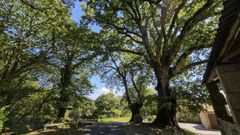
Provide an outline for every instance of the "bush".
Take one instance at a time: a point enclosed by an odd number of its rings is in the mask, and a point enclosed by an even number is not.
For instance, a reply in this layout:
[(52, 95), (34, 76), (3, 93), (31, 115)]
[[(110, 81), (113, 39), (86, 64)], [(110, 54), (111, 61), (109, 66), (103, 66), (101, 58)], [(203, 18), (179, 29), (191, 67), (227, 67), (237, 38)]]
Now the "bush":
[(184, 110), (186, 111), (182, 111), (176, 114), (178, 115), (176, 116), (178, 121), (183, 122), (195, 122), (199, 123), (200, 121), (199, 113), (193, 113), (188, 111), (190, 110)]
[(6, 112), (4, 107), (3, 107), (1, 108), (0, 109), (0, 132), (1, 132), (3, 125), (4, 122), (6, 118)]
[(146, 115), (145, 117), (144, 115), (144, 120), (150, 122), (152, 122), (156, 117), (156, 115)]

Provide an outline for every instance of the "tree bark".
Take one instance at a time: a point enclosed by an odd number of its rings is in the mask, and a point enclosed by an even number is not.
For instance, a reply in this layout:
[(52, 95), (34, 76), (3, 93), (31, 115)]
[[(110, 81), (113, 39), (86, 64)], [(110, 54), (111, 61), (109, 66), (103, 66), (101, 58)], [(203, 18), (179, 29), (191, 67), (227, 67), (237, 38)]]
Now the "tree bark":
[(167, 126), (171, 126), (179, 128), (179, 127), (176, 120), (176, 111), (177, 105), (176, 98), (172, 96), (164, 97), (159, 96), (158, 103), (158, 110), (157, 115), (153, 123), (155, 125), (161, 128), (165, 128)]
[(169, 87), (169, 80), (170, 78), (167, 70), (161, 72), (157, 70), (155, 70), (155, 72), (157, 80), (157, 85), (156, 89), (158, 93), (158, 104), (157, 115), (153, 123), (153, 125), (163, 128), (167, 126), (173, 126), (179, 128), (179, 127), (176, 120), (176, 112), (177, 104), (176, 97), (172, 95), (171, 91)]
[(130, 118), (129, 122), (133, 122), (134, 120), (134, 116), (138, 114), (140, 115), (140, 109), (142, 108), (143, 104), (141, 103), (135, 103), (131, 105), (130, 108), (132, 114), (131, 115), (131, 120)]
[(58, 111), (58, 118), (61, 122), (64, 118), (64, 116), (66, 112), (66, 109), (68, 101), (68, 96), (65, 89), (63, 91), (62, 89), (60, 93), (60, 97), (59, 102), (60, 100)]
[(60, 96), (59, 103), (58, 114), (58, 118), (59, 120), (63, 120), (64, 118), (69, 100), (69, 92), (68, 88), (71, 83), (71, 64), (69, 63), (67, 63), (64, 68), (62, 68), (60, 72), (61, 72), (61, 83), (60, 88), (61, 86)]

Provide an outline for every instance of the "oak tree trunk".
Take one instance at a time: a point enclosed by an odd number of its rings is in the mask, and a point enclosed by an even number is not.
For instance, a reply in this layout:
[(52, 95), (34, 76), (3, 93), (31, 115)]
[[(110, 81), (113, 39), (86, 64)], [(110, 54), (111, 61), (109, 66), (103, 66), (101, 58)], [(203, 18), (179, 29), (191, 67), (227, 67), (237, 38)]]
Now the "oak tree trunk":
[(178, 128), (179, 127), (176, 120), (176, 109), (177, 107), (176, 98), (175, 98), (171, 96), (165, 97), (167, 96), (162, 97), (164, 96), (159, 96), (160, 99), (158, 99), (158, 110), (157, 115), (153, 123), (155, 125), (161, 128), (163, 128), (167, 126), (173, 126)]
[(135, 103), (130, 106), (131, 114), (131, 120), (130, 118), (129, 122), (133, 122), (134, 120), (134, 116), (138, 114), (140, 114), (140, 110), (143, 106), (143, 104), (141, 103)]
[(61, 85), (60, 97), (59, 102), (58, 115), (58, 119), (62, 121), (64, 118), (65, 112), (66, 114), (67, 107), (69, 100), (69, 90), (68, 88), (71, 83), (71, 66), (69, 63), (65, 65), (65, 67), (60, 70), (61, 74), (61, 83), (60, 87)]
[(176, 114), (177, 104), (176, 97), (172, 95), (171, 91), (169, 87), (169, 79), (170, 79), (167, 72), (160, 72), (155, 70), (155, 72), (157, 80), (157, 85), (156, 89), (158, 93), (158, 104), (157, 115), (153, 123), (156, 126), (163, 128), (167, 126), (173, 126), (179, 128), (179, 127), (176, 120)]
[(68, 101), (68, 96), (65, 91), (66, 90), (62, 90), (60, 93), (60, 97), (59, 102), (60, 100), (58, 111), (58, 118), (59, 120), (63, 120), (64, 118), (65, 112), (66, 114), (66, 109)]

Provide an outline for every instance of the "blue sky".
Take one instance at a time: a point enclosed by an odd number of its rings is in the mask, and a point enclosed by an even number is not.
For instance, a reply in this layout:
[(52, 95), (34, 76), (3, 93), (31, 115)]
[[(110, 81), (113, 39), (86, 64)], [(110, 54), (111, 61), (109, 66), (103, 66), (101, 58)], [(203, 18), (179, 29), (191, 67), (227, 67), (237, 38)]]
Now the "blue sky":
[[(91, 81), (95, 87), (92, 95), (91, 93), (89, 96), (92, 99), (96, 99), (97, 97), (98, 96), (104, 93), (107, 93), (111, 91), (109, 90), (111, 89), (107, 88), (106, 83), (103, 82), (100, 77), (95, 75), (91, 79)], [(76, 0), (75, 7), (71, 10), (72, 12), (71, 19), (78, 23), (80, 21), (81, 17), (84, 13), (81, 9), (80, 3), (77, 1)], [(101, 28), (96, 25), (90, 25), (90, 28), (96, 32), (99, 32)], [(116, 94), (120, 95), (122, 93), (120, 92), (119, 94), (119, 92)], [(116, 92), (115, 90), (114, 92)]]
[(80, 3), (78, 2), (79, 1), (75, 2), (75, 4), (74, 8), (71, 9), (72, 12), (71, 19), (75, 21), (76, 22), (80, 22), (78, 21), (82, 18), (80, 17), (85, 13), (81, 10)]
[[(71, 19), (75, 21), (75, 22), (79, 22), (81, 18), (81, 17), (84, 13), (85, 12), (81, 10), (80, 2), (78, 1), (76, 1), (75, 4), (74, 8), (72, 8), (72, 12)], [(94, 25), (89, 26), (93, 29), (91, 30), (95, 30), (93, 31), (98, 32), (100, 31), (100, 27), (98, 27), (98, 26), (94, 24)]]

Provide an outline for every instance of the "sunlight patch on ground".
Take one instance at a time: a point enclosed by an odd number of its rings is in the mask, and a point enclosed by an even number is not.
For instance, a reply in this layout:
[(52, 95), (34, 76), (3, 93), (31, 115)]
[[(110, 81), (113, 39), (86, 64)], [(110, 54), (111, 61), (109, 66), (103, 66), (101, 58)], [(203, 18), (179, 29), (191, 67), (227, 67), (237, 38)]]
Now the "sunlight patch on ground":
[(128, 117), (120, 117), (118, 118), (102, 118), (97, 121), (101, 122), (127, 122), (131, 119)]

